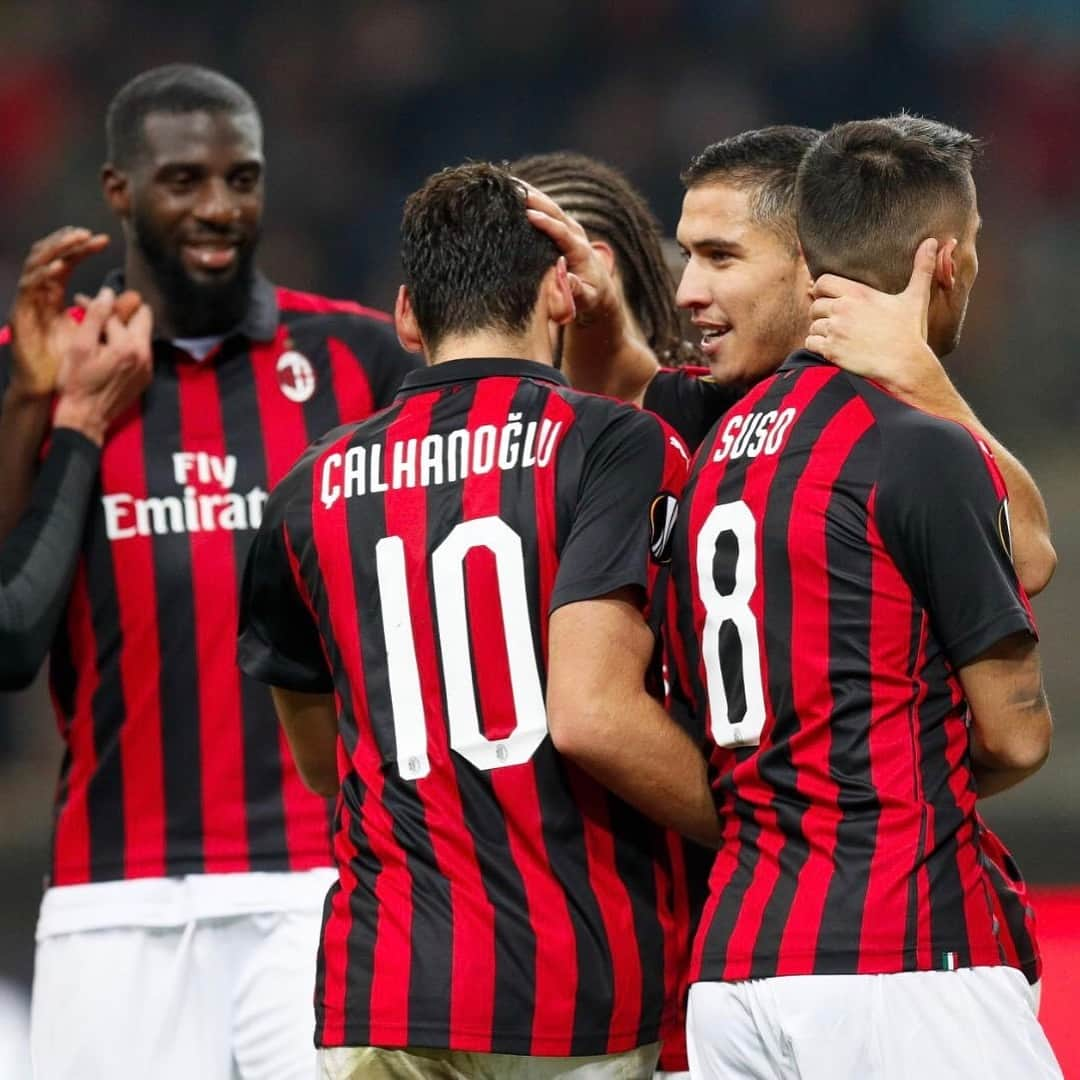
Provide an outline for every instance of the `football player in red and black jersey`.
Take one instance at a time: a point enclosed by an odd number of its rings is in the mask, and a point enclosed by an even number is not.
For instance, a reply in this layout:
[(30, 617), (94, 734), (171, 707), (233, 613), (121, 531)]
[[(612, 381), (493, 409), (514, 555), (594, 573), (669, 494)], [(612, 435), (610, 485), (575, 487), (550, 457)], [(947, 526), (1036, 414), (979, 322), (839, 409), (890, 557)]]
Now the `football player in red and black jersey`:
[(665, 954), (671, 921), (666, 834), (642, 815), (707, 842), (718, 835), (699, 750), (645, 688), (657, 647), (646, 609), (648, 585), (665, 552), (686, 465), (683, 443), (657, 417), (611, 399), (573, 391), (553, 365), (552, 331), (574, 317), (564, 259), (526, 217), (524, 187), (504, 169), (478, 163), (438, 173), (407, 200), (402, 227), (403, 286), (395, 315), (402, 342), (427, 354), (431, 367), (409, 375), (391, 407), (369, 421), (337, 429), (315, 445), (272, 495), (245, 573), (240, 656), (244, 670), (270, 684), (302, 772), (319, 791), (339, 790), (335, 843), (341, 879), (329, 896), (319, 960), (316, 1034), (326, 1075), (521, 1075), (649, 1076), (655, 1063), (665, 994)]
[[(697, 454), (676, 533), (672, 591), (678, 675), (713, 744), (714, 789), (725, 832), (693, 952), (688, 1029), (692, 1070), (702, 1076), (848, 1075), (1061, 1076), (1035, 1015), (1034, 996), (1006, 947), (974, 802), (1026, 779), (1049, 751), (1051, 720), (1043, 691), (1031, 611), (1013, 564), (1005, 484), (986, 442), (960, 425), (913, 408), (874, 384), (803, 350), (758, 384), (715, 427)], [(929, 344), (940, 357), (955, 347), (978, 266), (975, 239), (980, 223), (971, 173), (974, 139), (941, 123), (903, 116), (836, 126), (810, 150), (800, 166), (797, 194), (799, 240), (811, 273), (838, 273), (891, 293), (904, 290), (914, 252), (928, 235), (936, 255), (927, 324)]]
[[(404, 374), (418, 364), (398, 347), (388, 315), (274, 285), (258, 271), (256, 256), (264, 199), (262, 128), (257, 107), (246, 90), (216, 72), (184, 64), (145, 71), (120, 90), (108, 108), (104, 195), (124, 230), (124, 260), (109, 283), (138, 291), (153, 311), (154, 377), (144, 396), (108, 433), (64, 619), (52, 652), (52, 697), (66, 748), (57, 790), (52, 865), (38, 925), (32, 1032), (35, 1071), (40, 1077), (308, 1077), (315, 1065), (309, 1034), (314, 960), (323, 897), (332, 877), (329, 804), (303, 787), (264, 688), (237, 670), (235, 638), (240, 571), (270, 491), (312, 439), (343, 421), (360, 419), (389, 403)], [(102, 249), (108, 238), (68, 228), (33, 249), (11, 319), (13, 339), (0, 356), (5, 441), (0, 506), (8, 522), (24, 504), (51, 406), (66, 282), (74, 263)]]

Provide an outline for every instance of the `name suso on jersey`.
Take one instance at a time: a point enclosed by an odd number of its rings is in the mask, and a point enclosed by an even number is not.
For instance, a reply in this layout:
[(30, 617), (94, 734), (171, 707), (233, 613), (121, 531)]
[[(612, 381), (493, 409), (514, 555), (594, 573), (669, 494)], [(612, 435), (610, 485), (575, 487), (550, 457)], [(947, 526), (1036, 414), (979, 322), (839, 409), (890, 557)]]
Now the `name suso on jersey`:
[(725, 980), (811, 973), (872, 973), (1025, 962), (1032, 950), (993, 914), (998, 903), (1015, 900), (994, 878), (970, 776), (967, 709), (956, 671), (1008, 634), (1035, 628), (1008, 551), (1004, 484), (986, 448), (961, 427), (905, 406), (867, 381), (848, 375), (809, 353), (797, 353), (720, 421), (696, 457), (676, 530), (671, 596), (676, 675), (710, 734), (715, 797), (726, 829), (694, 949), (691, 978)]

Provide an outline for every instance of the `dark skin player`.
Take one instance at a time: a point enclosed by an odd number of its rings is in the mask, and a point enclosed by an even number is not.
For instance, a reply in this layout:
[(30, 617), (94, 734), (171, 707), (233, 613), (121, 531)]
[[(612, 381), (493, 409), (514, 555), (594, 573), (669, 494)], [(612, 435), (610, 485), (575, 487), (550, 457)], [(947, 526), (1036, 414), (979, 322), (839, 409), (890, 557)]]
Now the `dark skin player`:
[[(255, 114), (199, 111), (179, 114), (152, 112), (144, 118), (138, 152), (126, 168), (110, 162), (102, 170), (105, 200), (120, 220), (125, 239), (124, 277), (126, 286), (140, 294), (152, 312), (156, 337), (200, 337), (226, 333), (242, 319), (248, 301), (264, 203), (262, 132)], [(109, 244), (107, 235), (66, 227), (35, 244), (28, 256), (9, 320), (12, 330), (12, 371), (0, 418), (0, 454), (7, 465), (0, 477), (0, 533), (6, 533), (24, 508), (32, 481), (37, 451), (47, 427), (61, 349), (72, 322), (65, 315), (67, 285), (74, 267)]]

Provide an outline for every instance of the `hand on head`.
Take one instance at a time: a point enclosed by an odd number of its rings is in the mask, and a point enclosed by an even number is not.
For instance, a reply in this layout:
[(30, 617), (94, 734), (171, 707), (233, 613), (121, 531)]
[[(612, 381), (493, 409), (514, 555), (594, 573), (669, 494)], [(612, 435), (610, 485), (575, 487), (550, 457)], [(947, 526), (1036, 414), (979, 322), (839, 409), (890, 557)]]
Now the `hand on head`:
[(894, 294), (884, 293), (858, 282), (831, 274), (821, 275), (812, 287), (811, 326), (805, 343), (806, 347), (845, 369), (858, 374), (890, 383), (894, 366), (906, 364), (912, 356), (927, 353), (928, 312), (937, 259), (938, 241), (929, 237), (917, 249), (910, 281), (902, 293)]
[(581, 224), (562, 210), (554, 200), (528, 182), (519, 180), (527, 192), (526, 213), (531, 223), (551, 239), (566, 259), (569, 283), (576, 307), (576, 322), (585, 324), (599, 317), (608, 316), (620, 309), (619, 297), (610, 268), (593, 245)]
[(151, 311), (138, 295), (130, 290), (118, 297), (108, 288), (102, 288), (94, 298), (85, 302), (83, 319), (66, 342), (57, 377), (59, 397), (54, 423), (55, 427), (73, 427), (100, 445), (110, 424), (146, 389), (152, 374)]

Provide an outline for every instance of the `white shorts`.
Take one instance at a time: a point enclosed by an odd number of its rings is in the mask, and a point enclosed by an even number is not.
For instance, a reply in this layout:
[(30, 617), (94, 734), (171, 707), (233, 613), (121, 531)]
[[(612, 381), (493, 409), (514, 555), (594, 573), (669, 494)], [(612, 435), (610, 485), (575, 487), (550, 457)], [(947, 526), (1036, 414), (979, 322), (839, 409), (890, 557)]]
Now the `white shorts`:
[[(315, 1076), (314, 1021), (314, 977), (323, 899), (335, 872), (325, 870), (295, 874), (229, 875), (122, 882), (51, 889), (46, 895), (39, 923), (31, 1018), (31, 1041), (35, 1080), (308, 1080)], [(104, 925), (124, 918), (129, 925)], [(236, 912), (245, 905), (263, 910)]]
[(698, 982), (690, 987), (687, 1032), (691, 1077), (784, 1080), (1009, 1080), (1061, 1080), (1062, 1073), (1036, 1016), (1031, 989), (1020, 971), (1007, 967), (980, 967), (954, 971), (916, 972), (881, 975), (817, 975), (770, 978), (728, 983)]

